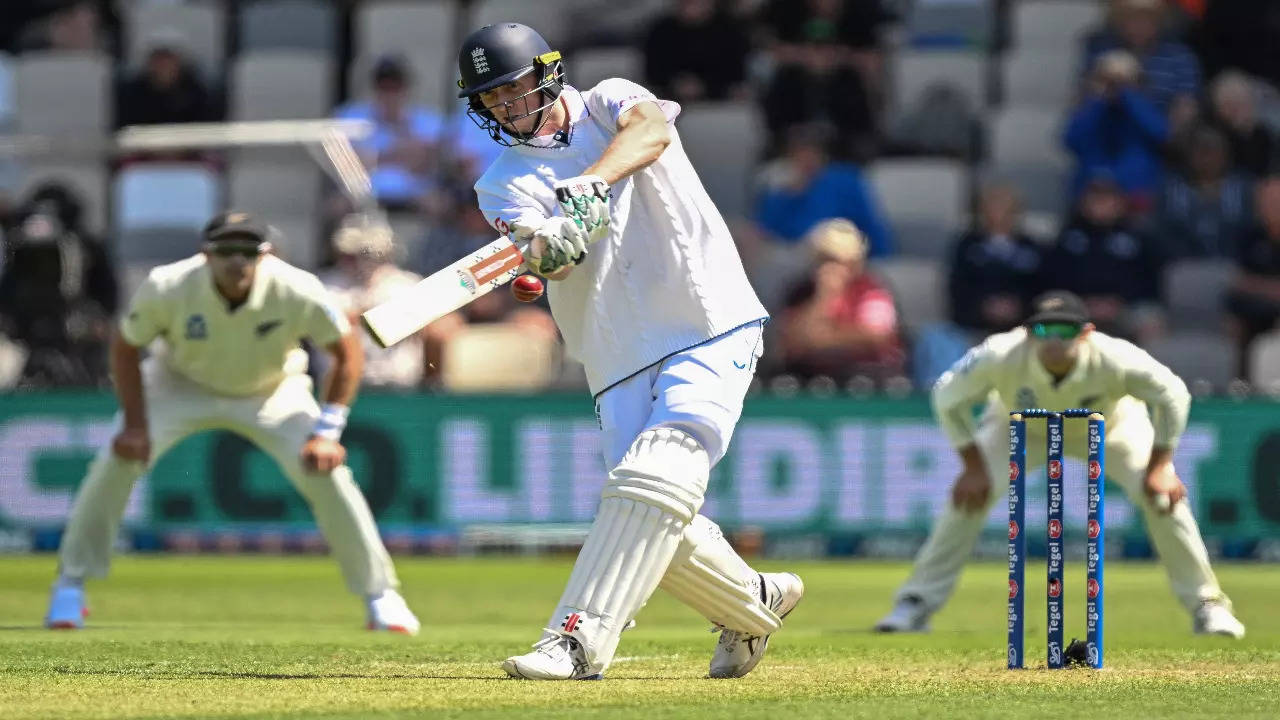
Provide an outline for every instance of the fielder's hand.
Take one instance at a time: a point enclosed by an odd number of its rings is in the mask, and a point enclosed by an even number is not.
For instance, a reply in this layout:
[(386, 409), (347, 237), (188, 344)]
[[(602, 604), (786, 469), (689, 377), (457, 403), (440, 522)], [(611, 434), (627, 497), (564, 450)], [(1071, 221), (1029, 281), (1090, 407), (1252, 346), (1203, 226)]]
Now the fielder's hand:
[(306, 442), (301, 451), (301, 458), (304, 468), (311, 472), (320, 473), (327, 473), (340, 466), (345, 462), (346, 451), (343, 445), (337, 441), (317, 436), (311, 436)]
[(958, 509), (974, 512), (985, 510), (990, 495), (991, 483), (985, 467), (975, 468), (966, 467), (960, 474), (952, 488), (952, 502)]
[(1149, 468), (1145, 476), (1143, 485), (1144, 491), (1158, 510), (1163, 513), (1169, 513), (1175, 505), (1186, 497), (1186, 490), (1185, 486), (1178, 477), (1171, 463), (1163, 463), (1153, 468)]
[(583, 175), (560, 181), (554, 184), (554, 190), (565, 218), (573, 219), (574, 223), (588, 234), (588, 243), (597, 242), (608, 234), (610, 223), (610, 186), (598, 175)]
[(130, 428), (126, 427), (115, 436), (112, 443), (112, 448), (115, 455), (121, 459), (147, 463), (150, 456), (150, 442), (147, 428)]
[(590, 240), (586, 231), (574, 220), (564, 217), (554, 217), (548, 219), (533, 232), (529, 247), (530, 269), (543, 276), (551, 275), (564, 268), (580, 262), (585, 257)]

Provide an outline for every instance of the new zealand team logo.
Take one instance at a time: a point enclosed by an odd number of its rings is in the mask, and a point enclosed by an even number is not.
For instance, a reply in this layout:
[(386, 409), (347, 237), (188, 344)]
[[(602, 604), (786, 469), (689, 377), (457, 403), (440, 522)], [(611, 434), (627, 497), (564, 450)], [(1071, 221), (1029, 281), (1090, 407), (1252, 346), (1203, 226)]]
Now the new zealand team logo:
[(207, 324), (202, 314), (194, 314), (188, 317), (185, 327), (185, 338), (189, 340), (200, 340), (207, 339), (208, 335)]
[(1097, 598), (1100, 592), (1100, 586), (1098, 582), (1095, 578), (1089, 578), (1087, 584), (1087, 596), (1089, 599), (1093, 599)]
[(1096, 480), (1101, 477), (1102, 473), (1101, 465), (1095, 459), (1088, 462), (1088, 474), (1090, 480)]
[(1062, 478), (1062, 463), (1058, 460), (1051, 460), (1048, 465), (1048, 474), (1050, 478), (1055, 480)]
[(1011, 520), (1008, 524), (1008, 539), (1013, 540), (1017, 538), (1020, 531), (1019, 526), (1017, 522)]
[(1054, 598), (1060, 597), (1062, 592), (1062, 585), (1061, 581), (1055, 578), (1049, 582), (1047, 590), (1049, 597)]
[(1089, 520), (1087, 524), (1087, 533), (1089, 539), (1095, 539), (1099, 537), (1101, 530), (1100, 523), (1096, 520)]
[(1050, 538), (1057, 539), (1061, 537), (1062, 533), (1062, 526), (1061, 521), (1054, 519), (1048, 522), (1048, 534)]

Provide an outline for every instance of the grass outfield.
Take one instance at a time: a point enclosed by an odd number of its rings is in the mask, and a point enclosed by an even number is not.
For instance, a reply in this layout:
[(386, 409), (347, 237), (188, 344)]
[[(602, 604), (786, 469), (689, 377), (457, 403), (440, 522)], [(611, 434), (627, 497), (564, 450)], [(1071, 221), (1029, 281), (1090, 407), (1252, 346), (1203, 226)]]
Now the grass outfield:
[[(1218, 571), (1250, 633), (1245, 642), (1191, 636), (1188, 617), (1174, 603), (1158, 566), (1108, 563), (1106, 670), (1008, 672), (1004, 664), (1004, 565), (989, 563), (973, 566), (930, 636), (892, 637), (867, 633), (906, 571), (906, 565), (866, 562), (793, 564), (808, 582), (808, 594), (755, 673), (739, 681), (703, 680), (715, 638), (693, 614), (664, 596), (656, 597), (623, 640), (619, 659), (604, 682), (542, 683), (506, 679), (497, 662), (531, 643), (559, 593), (570, 563), (564, 559), (400, 559), (408, 599), (425, 624), (417, 639), (364, 632), (362, 607), (343, 592), (335, 567), (324, 558), (141, 557), (119, 559), (110, 580), (89, 585), (93, 616), (85, 632), (39, 630), (53, 557), (0, 557), (0, 718), (342, 717), (347, 718), (714, 718), (995, 717), (1038, 712), (1073, 717), (1275, 717), (1280, 697), (1280, 566), (1225, 565)], [(1081, 568), (1076, 562), (1068, 567), (1068, 636), (1083, 634)], [(1030, 603), (1027, 648), (1044, 648), (1044, 606)]]

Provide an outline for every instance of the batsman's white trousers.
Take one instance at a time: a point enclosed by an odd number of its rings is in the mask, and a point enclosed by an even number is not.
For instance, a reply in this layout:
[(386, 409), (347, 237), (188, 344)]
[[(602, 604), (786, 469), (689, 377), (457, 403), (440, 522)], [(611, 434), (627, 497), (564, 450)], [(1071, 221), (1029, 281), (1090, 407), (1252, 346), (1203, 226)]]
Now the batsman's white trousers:
[[(1141, 509), (1150, 538), (1166, 569), (1175, 596), (1191, 612), (1208, 599), (1231, 605), (1218, 584), (1196, 522), (1186, 501), (1178, 503), (1170, 514), (1162, 513), (1153, 505), (1142, 487), (1155, 433), (1143, 404), (1130, 398), (1122, 399), (1107, 421), (1105, 444), (1106, 478), (1124, 491), (1132, 503)], [(984, 415), (976, 438), (991, 479), (989, 505), (983, 512), (964, 512), (949, 502), (917, 556), (911, 576), (897, 593), (897, 599), (916, 595), (934, 612), (948, 600), (986, 520), (991, 504), (1007, 504), (1009, 454), (1007, 410), (992, 406)], [(1027, 474), (1044, 464), (1045, 430), (1044, 421), (1027, 421)], [(1067, 421), (1066, 456), (1083, 459), (1086, 447), (1083, 421)]]
[[(229, 430), (247, 439), (269, 455), (311, 507), (322, 532), (339, 563), (347, 586), (354, 594), (371, 595), (399, 586), (396, 575), (365, 500), (346, 465), (327, 473), (311, 473), (303, 467), (299, 454), (320, 413), (307, 375), (288, 376), (269, 396), (237, 397), (215, 395), (163, 367), (158, 361), (144, 363), (144, 388), (153, 462), (186, 436), (208, 430)], [(60, 574), (69, 578), (104, 577), (108, 571), (111, 551), (128, 496), (137, 478), (147, 470), (144, 463), (117, 458), (109, 445), (100, 450), (79, 489), (59, 549)]]

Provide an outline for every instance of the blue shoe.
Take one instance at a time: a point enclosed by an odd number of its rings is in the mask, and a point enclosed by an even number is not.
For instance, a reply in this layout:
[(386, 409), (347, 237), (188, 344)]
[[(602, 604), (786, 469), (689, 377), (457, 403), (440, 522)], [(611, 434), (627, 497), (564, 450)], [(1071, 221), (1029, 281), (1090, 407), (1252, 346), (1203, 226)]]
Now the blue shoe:
[(81, 629), (84, 625), (84, 619), (88, 614), (85, 604), (85, 600), (83, 588), (76, 585), (56, 584), (52, 590), (48, 614), (45, 619), (45, 626), (50, 629)]

